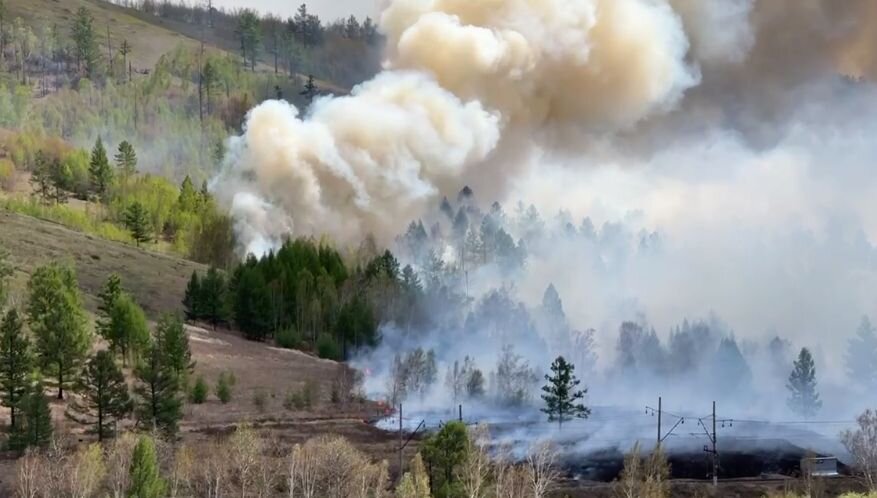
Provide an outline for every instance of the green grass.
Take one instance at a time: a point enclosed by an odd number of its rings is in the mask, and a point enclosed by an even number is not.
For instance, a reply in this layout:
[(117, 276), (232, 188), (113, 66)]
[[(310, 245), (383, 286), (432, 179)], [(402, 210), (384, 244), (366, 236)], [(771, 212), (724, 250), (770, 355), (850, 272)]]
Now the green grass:
[(51, 205), (42, 204), (31, 198), (27, 199), (9, 197), (0, 201), (0, 205), (5, 210), (61, 224), (67, 227), (111, 241), (133, 244), (133, 240), (128, 232), (122, 228), (110, 222), (101, 221), (81, 210), (74, 209), (68, 206), (55, 204)]

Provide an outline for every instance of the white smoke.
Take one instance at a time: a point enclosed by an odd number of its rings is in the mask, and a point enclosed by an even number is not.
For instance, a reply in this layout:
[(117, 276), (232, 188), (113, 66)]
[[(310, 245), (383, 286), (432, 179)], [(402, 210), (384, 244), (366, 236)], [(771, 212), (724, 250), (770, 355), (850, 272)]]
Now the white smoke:
[[(602, 367), (611, 367), (619, 322), (645, 317), (663, 339), (680, 320), (719, 314), (739, 340), (765, 344), (769, 331), (814, 350), (830, 413), (846, 417), (874, 399), (845, 395), (841, 352), (863, 313), (877, 318), (877, 210), (877, 178), (874, 174), (877, 93), (867, 77), (875, 73), (873, 46), (877, 10), (869, 0), (537, 0), (393, 0), (380, 18), (388, 44), (386, 70), (345, 97), (318, 99), (304, 116), (284, 102), (266, 102), (253, 110), (215, 189), (232, 209), (239, 237), (248, 250), (259, 253), (289, 235), (328, 235), (348, 245), (371, 233), (388, 245), (409, 223), (433, 212), (441, 198), (469, 183), (483, 202), (498, 200), (508, 209), (518, 201), (535, 204), (546, 217), (563, 210), (577, 228), (586, 215), (596, 224), (600, 243), (549, 237), (529, 244), (526, 268), (515, 279), (516, 296), (534, 309), (549, 283), (557, 286), (573, 329), (596, 328)], [(501, 343), (428, 333), (404, 346), (436, 348), (443, 369), (472, 351), (493, 356)], [(781, 365), (771, 384), (757, 386), (764, 414), (786, 414), (782, 378), (791, 365)], [(495, 268), (467, 273), (466, 294), (476, 299), (506, 282)], [(555, 352), (528, 347), (544, 338), (533, 336), (519, 352), (541, 369)], [(660, 246), (653, 250), (637, 251), (639, 230), (659, 233)], [(365, 360), (369, 365), (392, 357), (392, 340)], [(660, 378), (634, 394), (652, 396), (667, 385)], [(458, 248), (446, 245), (444, 261), (457, 265)], [(613, 384), (591, 391), (611, 398)], [(494, 367), (488, 357), (478, 358), (485, 373)], [(627, 390), (617, 396), (641, 402)], [(430, 396), (432, 402), (448, 404), (443, 396)], [(378, 374), (371, 381), (379, 387), (386, 383)], [(867, 78), (852, 83), (844, 75)]]

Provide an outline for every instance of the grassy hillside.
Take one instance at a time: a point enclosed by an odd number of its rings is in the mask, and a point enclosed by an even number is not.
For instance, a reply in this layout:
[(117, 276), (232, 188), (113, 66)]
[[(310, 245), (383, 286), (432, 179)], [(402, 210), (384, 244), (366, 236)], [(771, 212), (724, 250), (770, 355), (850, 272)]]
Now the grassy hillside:
[(95, 19), (95, 29), (101, 36), (99, 41), (104, 54), (107, 49), (107, 29), (109, 26), (110, 43), (114, 53), (126, 38), (132, 47), (131, 59), (135, 68), (152, 68), (162, 55), (182, 45), (191, 48), (197, 48), (201, 45), (198, 40), (150, 21), (136, 11), (97, 0), (6, 0), (9, 20), (21, 17), (29, 26), (48, 26), (57, 25), (66, 35), (78, 9), (84, 6), (91, 11)]
[(116, 272), (121, 276), (125, 289), (131, 293), (152, 318), (163, 312), (180, 310), (182, 297), (189, 277), (194, 270), (205, 271), (205, 266), (163, 254), (147, 252), (125, 244), (115, 243), (69, 229), (57, 224), (0, 210), (0, 243), (10, 254), (10, 258), (16, 272), (13, 278), (13, 296), (22, 299), (28, 277), (35, 268), (54, 260), (70, 261), (76, 265), (80, 286), (89, 310), (94, 311), (97, 305), (96, 296), (109, 273)]

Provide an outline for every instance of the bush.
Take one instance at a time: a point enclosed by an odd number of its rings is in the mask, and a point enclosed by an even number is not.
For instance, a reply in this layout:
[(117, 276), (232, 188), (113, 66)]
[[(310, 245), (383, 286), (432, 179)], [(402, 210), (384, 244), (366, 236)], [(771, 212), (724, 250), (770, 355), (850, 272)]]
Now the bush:
[(288, 410), (298, 410), (309, 409), (316, 403), (319, 393), (319, 389), (316, 383), (309, 381), (304, 384), (300, 391), (288, 391), (282, 405)]
[(277, 346), (287, 349), (293, 349), (298, 347), (301, 341), (299, 336), (293, 327), (278, 331), (275, 338)]
[(341, 353), (340, 348), (337, 342), (334, 338), (327, 334), (321, 334), (317, 341), (317, 353), (320, 358), (326, 359), (337, 360), (335, 361), (341, 360)]
[(191, 390), (190, 395), (190, 401), (195, 404), (201, 404), (205, 402), (207, 398), (209, 389), (207, 384), (203, 377), (204, 376), (199, 376), (196, 381)]
[(7, 190), (12, 190), (15, 180), (15, 166), (9, 159), (0, 159), (0, 189)]
[(259, 412), (264, 412), (267, 406), (267, 396), (264, 390), (258, 388), (253, 394), (253, 403)]
[(224, 405), (232, 399), (232, 389), (236, 381), (234, 374), (231, 372), (222, 372), (219, 376), (215, 390), (217, 396)]

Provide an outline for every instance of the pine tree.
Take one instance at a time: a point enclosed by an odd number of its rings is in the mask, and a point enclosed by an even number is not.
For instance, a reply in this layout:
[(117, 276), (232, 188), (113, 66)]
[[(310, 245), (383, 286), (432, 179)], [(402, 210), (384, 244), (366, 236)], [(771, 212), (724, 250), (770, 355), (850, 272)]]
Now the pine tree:
[(166, 482), (161, 478), (154, 441), (150, 436), (141, 436), (133, 451), (129, 473), (129, 485), (127, 492), (127, 498), (161, 498), (165, 496)]
[(120, 354), (125, 362), (136, 359), (149, 346), (150, 336), (145, 315), (142, 309), (128, 294), (123, 292), (115, 301), (111, 310), (109, 325), (106, 338), (110, 343), (112, 349), (115, 353)]
[(63, 399), (63, 391), (70, 384), (72, 375), (78, 368), (91, 346), (92, 337), (88, 330), (74, 271), (69, 267), (54, 263), (36, 269), (28, 282), (29, 298), (27, 309), (28, 323), (36, 339), (36, 349), (41, 367), (51, 375), (56, 376), (58, 388), (58, 399)]
[(250, 340), (264, 340), (270, 329), (271, 301), (264, 278), (258, 268), (243, 268), (235, 289), (234, 302), (234, 316), (238, 327)]
[(152, 240), (151, 227), (146, 209), (140, 202), (134, 202), (128, 206), (125, 215), (125, 225), (129, 230), (138, 247), (142, 243), (148, 242)]
[(98, 137), (91, 154), (89, 166), (89, 179), (92, 191), (100, 199), (105, 202), (107, 199), (113, 176), (113, 172), (110, 166), (106, 151), (100, 137)]
[(98, 441), (102, 441), (114, 433), (116, 422), (124, 417), (131, 411), (132, 405), (125, 378), (110, 352), (104, 350), (96, 353), (88, 362), (76, 385), (76, 389), (82, 397), (82, 401), (72, 401), (68, 407), (68, 416), (79, 423), (93, 425), (93, 433), (97, 434)]
[(96, 34), (93, 26), (94, 18), (86, 7), (80, 7), (77, 12), (73, 27), (73, 37), (75, 54), (78, 67), (81, 70), (84, 64), (88, 78), (93, 79), (96, 73), (98, 58), (98, 48)]
[(542, 411), (548, 415), (550, 421), (557, 420), (560, 428), (564, 421), (571, 418), (587, 418), (590, 414), (590, 409), (577, 402), (587, 393), (587, 389), (580, 390), (576, 389), (580, 382), (574, 375), (574, 366), (566, 361), (562, 356), (558, 356), (551, 365), (552, 376), (546, 375), (545, 379), (549, 382), (542, 389), (544, 393), (542, 397), (546, 404)]
[(19, 409), (19, 404), (27, 392), (30, 385), (29, 376), (33, 367), (33, 360), (30, 343), (23, 330), (23, 325), (17, 311), (13, 308), (8, 311), (0, 324), (0, 402), (10, 410), (10, 424), (14, 429), (16, 425), (16, 416)]
[(53, 431), (51, 411), (41, 382), (36, 382), (31, 385), (27, 393), (20, 403), (20, 414), (14, 430), (10, 435), (9, 444), (10, 449), (20, 451), (30, 447), (45, 447), (50, 443)]
[(868, 317), (863, 317), (854, 337), (849, 340), (846, 356), (846, 368), (849, 379), (855, 384), (870, 392), (877, 388), (877, 334)]
[(186, 288), (183, 303), (185, 313), (187, 320), (197, 320), (203, 317), (201, 299), (201, 285), (197, 271), (193, 271)]
[(786, 387), (790, 392), (790, 397), (788, 401), (789, 407), (796, 413), (806, 418), (812, 417), (821, 409), (822, 405), (817, 389), (815, 363), (810, 352), (807, 348), (803, 348), (795, 362)]
[(136, 398), (135, 411), (140, 425), (150, 429), (158, 429), (168, 435), (176, 434), (178, 421), (181, 417), (180, 381), (179, 377), (165, 360), (164, 353), (164, 346), (160, 342), (161, 337), (157, 336), (155, 340), (137, 366), (134, 371), (137, 382), (134, 389)]
[(226, 292), (227, 288), (224, 276), (215, 267), (211, 266), (201, 284), (201, 288), (200, 309), (202, 313), (202, 318), (210, 322), (214, 329), (218, 324), (227, 321), (227, 301)]
[(160, 318), (156, 331), (157, 341), (162, 347), (163, 363), (183, 382), (193, 370), (195, 365), (192, 358), (189, 342), (183, 322), (176, 316), (169, 314), (165, 314)]
[(116, 301), (123, 291), (121, 285), (121, 279), (118, 274), (112, 273), (107, 279), (99, 292), (98, 297), (99, 301), (98, 308), (98, 317), (96, 323), (96, 328), (99, 335), (105, 339), (110, 340), (110, 334), (109, 330), (110, 324), (110, 316)]
[(114, 157), (116, 165), (123, 179), (127, 180), (132, 176), (136, 174), (137, 160), (136, 152), (131, 144), (127, 141), (124, 141), (119, 144), (117, 153)]

